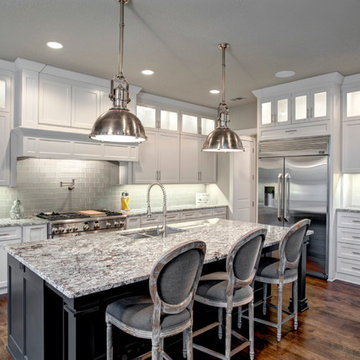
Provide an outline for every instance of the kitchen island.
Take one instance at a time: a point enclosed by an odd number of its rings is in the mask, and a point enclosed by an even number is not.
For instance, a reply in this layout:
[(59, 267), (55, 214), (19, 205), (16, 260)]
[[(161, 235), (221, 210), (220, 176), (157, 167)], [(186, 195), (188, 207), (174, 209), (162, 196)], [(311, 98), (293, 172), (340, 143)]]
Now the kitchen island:
[(9, 291), (8, 296), (9, 310), (8, 348), (14, 359), (23, 359), (34, 360), (51, 359), (88, 360), (105, 358), (105, 322), (104, 317), (106, 306), (118, 297), (144, 291), (152, 266), (163, 253), (185, 241), (202, 240), (207, 244), (205, 263), (210, 265), (226, 257), (230, 248), (242, 235), (256, 228), (267, 228), (268, 232), (264, 246), (271, 249), (279, 244), (287, 229), (280, 227), (226, 220), (212, 219), (189, 226), (183, 223), (178, 225), (183, 231), (172, 233), (165, 239), (158, 237), (143, 237), (135, 231), (119, 231), (57, 239), (8, 247), (8, 269)]

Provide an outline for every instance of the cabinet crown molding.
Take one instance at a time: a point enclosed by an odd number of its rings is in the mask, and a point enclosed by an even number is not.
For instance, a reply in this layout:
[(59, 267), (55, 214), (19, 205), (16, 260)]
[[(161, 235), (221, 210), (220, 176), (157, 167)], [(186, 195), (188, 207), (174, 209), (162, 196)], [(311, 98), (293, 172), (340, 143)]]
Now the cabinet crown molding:
[(272, 86), (260, 89), (254, 90), (251, 92), (258, 98), (262, 98), (291, 93), (303, 90), (328, 86), (335, 85), (341, 85), (343, 82), (344, 76), (338, 72), (333, 72), (331, 73), (315, 76), (286, 83)]
[(41, 72), (44, 68), (46, 65), (42, 63), (36, 62), (26, 59), (21, 58), (17, 58), (14, 63), (15, 67), (15, 69), (20, 70), (31, 70), (37, 72)]

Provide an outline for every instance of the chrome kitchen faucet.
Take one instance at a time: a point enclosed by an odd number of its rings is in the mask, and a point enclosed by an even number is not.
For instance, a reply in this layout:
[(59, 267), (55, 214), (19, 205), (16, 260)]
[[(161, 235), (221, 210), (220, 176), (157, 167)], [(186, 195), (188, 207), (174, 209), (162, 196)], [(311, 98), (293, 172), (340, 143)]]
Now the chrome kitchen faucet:
[(158, 186), (159, 186), (162, 191), (163, 195), (163, 225), (162, 229), (159, 229), (157, 233), (162, 234), (162, 237), (165, 238), (167, 234), (166, 227), (167, 206), (166, 204), (167, 202), (166, 192), (164, 187), (161, 183), (157, 182), (150, 184), (147, 191), (147, 217), (150, 218), (151, 216), (150, 196), (150, 192), (153, 186), (157, 185)]

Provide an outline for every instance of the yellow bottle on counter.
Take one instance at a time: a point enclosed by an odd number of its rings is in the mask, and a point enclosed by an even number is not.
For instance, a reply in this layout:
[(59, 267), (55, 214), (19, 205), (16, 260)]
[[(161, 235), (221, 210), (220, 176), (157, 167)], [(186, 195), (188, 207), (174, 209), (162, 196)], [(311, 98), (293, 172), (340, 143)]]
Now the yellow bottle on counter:
[(127, 211), (131, 210), (129, 208), (129, 200), (130, 202), (129, 194), (127, 192), (123, 192), (121, 198), (121, 210)]

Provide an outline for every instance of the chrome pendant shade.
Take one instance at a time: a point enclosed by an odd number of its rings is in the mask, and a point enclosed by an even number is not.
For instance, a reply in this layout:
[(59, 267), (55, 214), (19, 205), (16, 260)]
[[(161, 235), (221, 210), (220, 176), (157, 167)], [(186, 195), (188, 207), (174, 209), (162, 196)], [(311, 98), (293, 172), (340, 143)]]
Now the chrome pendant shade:
[(124, 30), (124, 5), (130, 0), (117, 0), (120, 4), (120, 22), (119, 51), (118, 74), (111, 81), (111, 88), (109, 96), (113, 103), (113, 107), (101, 115), (99, 117), (95, 122), (90, 133), (89, 137), (95, 140), (107, 142), (130, 143), (139, 143), (146, 140), (145, 130), (141, 122), (137, 117), (137, 116), (130, 112), (126, 105), (130, 102), (129, 93), (129, 85), (123, 74)]
[(222, 52), (222, 100), (218, 107), (217, 125), (216, 129), (211, 132), (207, 137), (202, 147), (202, 151), (209, 152), (241, 152), (245, 151), (241, 141), (238, 135), (228, 127), (229, 119), (229, 109), (225, 101), (225, 51), (230, 45), (226, 43), (222, 43), (217, 46)]

